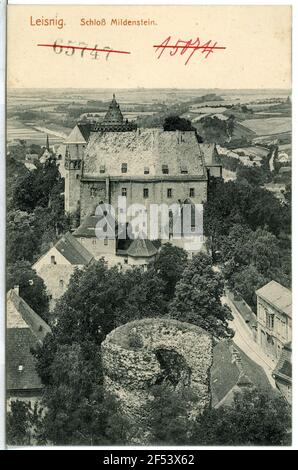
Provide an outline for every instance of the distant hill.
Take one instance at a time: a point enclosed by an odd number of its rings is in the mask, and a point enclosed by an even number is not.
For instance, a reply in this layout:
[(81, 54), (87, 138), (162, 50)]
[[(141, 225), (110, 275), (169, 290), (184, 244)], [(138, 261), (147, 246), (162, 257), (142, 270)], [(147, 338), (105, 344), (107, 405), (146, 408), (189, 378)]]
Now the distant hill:
[(192, 122), (193, 126), (197, 129), (198, 134), (202, 137), (204, 141), (212, 143), (222, 144), (226, 144), (235, 141), (239, 144), (242, 140), (245, 141), (250, 141), (256, 136), (255, 132), (249, 129), (231, 117), (230, 119), (223, 120), (216, 116), (205, 116), (198, 121)]

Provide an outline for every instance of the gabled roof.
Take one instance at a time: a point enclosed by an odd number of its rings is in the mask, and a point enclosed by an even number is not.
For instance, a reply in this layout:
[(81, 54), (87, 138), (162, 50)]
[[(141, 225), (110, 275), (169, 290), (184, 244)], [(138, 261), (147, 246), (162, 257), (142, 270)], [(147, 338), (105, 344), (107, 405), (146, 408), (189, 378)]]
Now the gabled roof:
[(158, 251), (157, 249), (152, 242), (148, 239), (142, 238), (140, 237), (136, 239), (132, 241), (132, 242), (127, 250), (127, 255), (136, 258), (141, 257), (139, 258), (144, 258), (151, 257), (156, 255)]
[(7, 294), (7, 329), (16, 328), (29, 328), (36, 339), (41, 342), (44, 338), (51, 330), (48, 324), (15, 292), (12, 288)]
[[(81, 225), (77, 228), (73, 234), (74, 237), (91, 238), (92, 238), (96, 237), (96, 233), (95, 229), (98, 222), (103, 219), (103, 216), (99, 215), (88, 215), (90, 216), (85, 217)], [(107, 219), (107, 234), (106, 238), (111, 239), (115, 239), (116, 233), (117, 228), (117, 224), (115, 220), (115, 227), (113, 227), (113, 224), (109, 221), (111, 220)], [(111, 233), (114, 233), (115, 235), (111, 235)]]
[(93, 257), (87, 249), (80, 243), (76, 239), (72, 234), (68, 232), (68, 233), (61, 238), (56, 244), (55, 247), (71, 264), (76, 265), (87, 265), (91, 261)]
[(36, 371), (36, 361), (31, 351), (36, 347), (38, 343), (41, 344), (47, 334), (52, 331), (45, 321), (41, 319), (17, 293), (12, 289), (7, 294), (7, 320), (6, 343), (6, 359), (7, 387), (8, 391), (19, 390), (24, 390), (41, 389), (42, 385), (39, 377)]
[(277, 282), (273, 280), (264, 286), (256, 291), (256, 295), (260, 297), (264, 300), (271, 304), (279, 310), (283, 312), (290, 317), (292, 316), (292, 295), (291, 291)]
[(85, 144), (87, 141), (89, 137), (90, 133), (90, 125), (88, 124), (77, 124), (73, 129), (68, 136), (65, 141), (66, 144)]

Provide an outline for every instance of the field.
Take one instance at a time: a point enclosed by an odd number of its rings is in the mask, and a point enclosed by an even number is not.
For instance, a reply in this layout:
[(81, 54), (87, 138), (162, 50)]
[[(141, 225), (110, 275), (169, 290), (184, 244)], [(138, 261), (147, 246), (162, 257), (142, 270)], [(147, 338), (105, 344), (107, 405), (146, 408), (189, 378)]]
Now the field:
[(291, 131), (291, 117), (272, 117), (265, 119), (253, 119), (242, 121), (242, 125), (246, 127), (254, 132), (259, 136), (264, 135), (270, 135), (284, 133)]

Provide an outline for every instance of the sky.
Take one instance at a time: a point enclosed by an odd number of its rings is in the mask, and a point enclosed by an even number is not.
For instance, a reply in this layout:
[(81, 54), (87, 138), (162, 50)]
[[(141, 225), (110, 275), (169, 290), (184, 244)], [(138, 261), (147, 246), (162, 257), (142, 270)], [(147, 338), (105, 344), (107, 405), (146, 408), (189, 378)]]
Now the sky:
[[(7, 27), (7, 87), (12, 88), (163, 88), (276, 89), (291, 89), (291, 8), (286, 6), (97, 6), (80, 5), (71, 6), (9, 5)], [(168, 45), (175, 45), (178, 40), (191, 41), (194, 46), (198, 37), (201, 45), (208, 44), (226, 48), (213, 50), (206, 59), (200, 50), (196, 50), (185, 66), (192, 49), (188, 50), (181, 56), (181, 47), (173, 56), (174, 49), (165, 48), (158, 59), (161, 50), (154, 47), (164, 42)], [(109, 47), (115, 50), (130, 52), (130, 54), (111, 53), (106, 61), (106, 53), (87, 51), (66, 49), (38, 46), (38, 44), (52, 44), (56, 42), (63, 45), (71, 44), (79, 47), (100, 48)], [(111, 24), (112, 19), (144, 20), (154, 22), (149, 26), (116, 26)], [(63, 20), (63, 28), (58, 28), (59, 24), (48, 26), (44, 24), (46, 19)], [(82, 19), (100, 20), (100, 25), (81, 26)]]

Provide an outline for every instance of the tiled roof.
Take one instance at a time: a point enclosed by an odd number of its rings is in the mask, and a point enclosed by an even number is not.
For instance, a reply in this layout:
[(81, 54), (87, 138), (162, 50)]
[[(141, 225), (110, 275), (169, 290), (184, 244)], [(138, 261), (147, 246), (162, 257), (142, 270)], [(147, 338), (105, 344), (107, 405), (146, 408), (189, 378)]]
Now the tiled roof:
[(8, 391), (32, 389), (41, 389), (42, 385), (39, 377), (35, 369), (36, 362), (34, 357), (31, 352), (32, 349), (36, 348), (37, 342), (35, 337), (30, 329), (31, 328), (11, 328), (7, 330), (6, 341), (6, 376), (7, 380), (6, 385)]
[[(90, 215), (86, 217), (85, 218), (80, 226), (73, 232), (73, 236), (76, 237), (88, 238), (92, 238), (96, 237), (95, 229), (97, 224), (101, 219), (102, 221), (103, 216), (95, 215)], [(113, 225), (109, 224), (109, 229), (107, 232), (107, 238), (109, 239), (113, 239), (116, 237), (108, 234), (114, 232), (114, 228)], [(117, 224), (115, 221), (115, 234), (117, 229)]]
[(261, 288), (256, 291), (256, 295), (259, 296), (266, 301), (271, 304), (279, 310), (291, 317), (292, 315), (292, 295), (291, 291), (277, 282), (273, 280)]
[(7, 390), (10, 392), (18, 390), (24, 390), (41, 389), (42, 385), (35, 368), (36, 361), (31, 351), (36, 348), (36, 346), (42, 342), (47, 333), (51, 331), (50, 327), (42, 320), (14, 290), (10, 290), (7, 294), (7, 320), (6, 343), (6, 360)]
[[(178, 131), (172, 132), (159, 129), (138, 129), (134, 131), (124, 132), (92, 132), (87, 146), (85, 150), (84, 163), (84, 177), (123, 176), (124, 178), (131, 177), (141, 177), (145, 179), (149, 179), (153, 177), (168, 177), (179, 176), (185, 178), (197, 177), (206, 178), (203, 164), (202, 155), (195, 133)], [(127, 169), (126, 173), (122, 173), (121, 167), (123, 163), (127, 163)], [(181, 167), (187, 166), (188, 174), (186, 175), (181, 173)], [(100, 165), (105, 166), (105, 175), (100, 174)], [(168, 168), (168, 174), (163, 174), (163, 168), (166, 164)], [(145, 167), (149, 170), (149, 174), (144, 174)]]
[(32, 333), (38, 341), (42, 342), (44, 338), (51, 330), (49, 326), (12, 288), (7, 294), (7, 329), (16, 328), (30, 328)]
[(86, 265), (90, 262), (93, 257), (87, 249), (80, 243), (75, 238), (71, 233), (67, 233), (56, 243), (55, 247), (71, 264), (76, 265)]
[(273, 372), (273, 377), (276, 376), (287, 381), (291, 383), (292, 381), (292, 367), (291, 356), (292, 348), (291, 343), (287, 343), (284, 347), (280, 358), (274, 371)]
[(132, 242), (127, 250), (127, 255), (136, 258), (144, 258), (151, 257), (157, 254), (158, 250), (150, 240), (139, 237), (139, 238), (136, 239), (132, 241)]
[(228, 405), (232, 403), (235, 391), (239, 391), (246, 387), (255, 386), (269, 393), (272, 393), (272, 388), (263, 369), (244, 354), (234, 343), (227, 340), (222, 340), (215, 345), (213, 352), (213, 363), (211, 369), (211, 383), (212, 405), (216, 407), (223, 405)]

